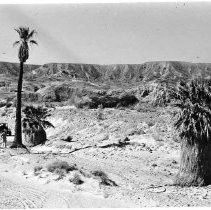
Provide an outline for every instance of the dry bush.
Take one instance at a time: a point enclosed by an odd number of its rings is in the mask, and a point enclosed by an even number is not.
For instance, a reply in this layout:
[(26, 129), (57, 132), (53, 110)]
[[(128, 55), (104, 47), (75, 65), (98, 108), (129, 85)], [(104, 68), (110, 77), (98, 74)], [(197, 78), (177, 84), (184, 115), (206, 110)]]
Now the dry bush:
[(52, 173), (57, 172), (59, 171), (57, 170), (61, 170), (66, 172), (67, 174), (70, 171), (77, 170), (77, 168), (76, 164), (72, 165), (69, 165), (66, 161), (62, 161), (56, 160), (58, 161), (55, 161), (47, 165), (47, 170)]
[(0, 108), (4, 107), (5, 105), (6, 107), (7, 102), (5, 101), (0, 101)]
[(100, 179), (100, 183), (101, 185), (112, 186), (118, 186), (113, 180), (109, 179), (106, 173), (100, 170), (95, 170), (97, 171), (93, 171), (92, 173), (95, 177), (99, 177)]
[(72, 136), (68, 136), (66, 137), (61, 139), (62, 141), (71, 142), (73, 138)]
[(6, 116), (6, 112), (3, 112), (1, 115), (2, 117), (5, 116)]
[(69, 181), (76, 185), (79, 185), (84, 183), (84, 182), (81, 178), (81, 177), (78, 173), (74, 173), (73, 178), (70, 178)]
[(97, 110), (96, 117), (98, 120), (103, 120), (104, 119), (103, 114), (103, 105), (101, 105), (103, 104), (99, 105)]
[(41, 166), (35, 166), (34, 169), (34, 174), (37, 175), (38, 175), (40, 171), (41, 171), (43, 167)]
[(55, 180), (57, 181), (63, 178), (64, 176), (65, 178), (66, 170), (64, 169), (56, 168), (58, 169), (55, 169), (54, 173), (58, 175), (58, 178)]

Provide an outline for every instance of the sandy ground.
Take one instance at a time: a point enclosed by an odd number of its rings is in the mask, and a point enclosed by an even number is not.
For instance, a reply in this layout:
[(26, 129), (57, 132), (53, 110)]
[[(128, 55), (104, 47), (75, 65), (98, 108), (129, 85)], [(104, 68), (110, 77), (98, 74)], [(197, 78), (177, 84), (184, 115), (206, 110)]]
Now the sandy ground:
[[(110, 109), (104, 110), (104, 116), (103, 120), (96, 119), (96, 111), (86, 111), (88, 110), (76, 111), (65, 109), (54, 110), (50, 119), (57, 128), (47, 130), (48, 140), (45, 145), (31, 148), (29, 153), (23, 150), (0, 149), (0, 208), (41, 208), (96, 207), (152, 207), (157, 206), (161, 207), (174, 206), (211, 206), (211, 186), (201, 187), (180, 188), (172, 185), (175, 177), (179, 168), (179, 157), (180, 147), (172, 132), (170, 124), (171, 119), (166, 111), (146, 112), (138, 112), (134, 110), (118, 110)], [(115, 182), (118, 186), (111, 186), (101, 185), (98, 179), (91, 177), (81, 175), (84, 183), (80, 185), (75, 185), (68, 180), (72, 173), (68, 174), (63, 178), (58, 180), (58, 175), (52, 174), (43, 170), (38, 176), (34, 174), (34, 166), (40, 166), (44, 167), (48, 164), (57, 160), (63, 160), (71, 164), (76, 164), (78, 169), (84, 172), (89, 173), (96, 170), (100, 170), (106, 173), (111, 180)], [(66, 142), (62, 140), (69, 135), (73, 137), (72, 142)], [(128, 143), (123, 146), (119, 145), (120, 141)], [(10, 142), (14, 139), (10, 136), (9, 140)], [(13, 118), (10, 116), (11, 123)], [(126, 136), (128, 139), (124, 141)]]

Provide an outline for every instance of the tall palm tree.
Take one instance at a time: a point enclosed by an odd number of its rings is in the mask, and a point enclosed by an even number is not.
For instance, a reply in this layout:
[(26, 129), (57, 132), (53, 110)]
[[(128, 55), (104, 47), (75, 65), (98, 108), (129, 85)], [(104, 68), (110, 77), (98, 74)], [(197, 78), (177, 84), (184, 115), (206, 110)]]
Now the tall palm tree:
[(173, 94), (172, 93), (172, 98), (176, 99), (176, 107), (181, 108), (177, 119), (175, 125), (179, 132), (181, 139), (181, 152), (180, 169), (176, 180), (176, 184), (182, 186), (201, 186), (211, 184), (211, 81), (206, 81), (194, 80), (189, 83), (182, 83), (178, 86), (178, 90)]
[(37, 42), (36, 41), (32, 39), (36, 32), (35, 30), (31, 30), (27, 27), (20, 27), (16, 29), (15, 30), (19, 35), (20, 40), (14, 42), (13, 46), (19, 45), (18, 56), (20, 63), (20, 67), (18, 83), (17, 91), (17, 95), (16, 114), (15, 135), (14, 141), (11, 147), (11, 148), (24, 147), (24, 146), (22, 143), (22, 132), (21, 113), (21, 94), (22, 90), (23, 72), (24, 64), (29, 57), (29, 44), (36, 44), (37, 46)]

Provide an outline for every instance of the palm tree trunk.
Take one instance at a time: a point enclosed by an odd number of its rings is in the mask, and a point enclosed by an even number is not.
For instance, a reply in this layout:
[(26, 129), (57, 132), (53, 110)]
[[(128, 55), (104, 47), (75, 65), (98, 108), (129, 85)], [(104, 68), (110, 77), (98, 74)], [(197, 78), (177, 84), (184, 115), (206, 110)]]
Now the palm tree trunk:
[(17, 91), (17, 95), (16, 110), (16, 119), (15, 130), (15, 134), (14, 141), (11, 147), (11, 148), (24, 147), (25, 147), (22, 143), (22, 129), (21, 112), (21, 96), (22, 88), (23, 72), (23, 62), (20, 62), (20, 67), (18, 83)]
[(198, 144), (191, 145), (185, 140), (183, 140), (181, 144), (181, 151), (180, 168), (179, 172), (176, 178), (175, 184), (183, 187), (184, 186), (202, 186), (211, 184), (211, 144), (209, 143), (210, 144), (201, 145), (201, 143), (196, 143)]

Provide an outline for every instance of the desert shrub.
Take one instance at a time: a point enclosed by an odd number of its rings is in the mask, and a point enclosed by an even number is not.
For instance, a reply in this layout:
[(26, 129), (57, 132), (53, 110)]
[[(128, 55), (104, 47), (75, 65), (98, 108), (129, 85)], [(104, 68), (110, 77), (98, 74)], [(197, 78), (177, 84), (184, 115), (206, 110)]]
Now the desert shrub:
[(66, 172), (67, 173), (65, 169), (56, 168), (54, 172), (54, 173), (58, 175), (58, 178), (55, 180), (57, 181), (65, 177)]
[(3, 117), (7, 115), (6, 114), (8, 113), (4, 112), (0, 115)]
[(73, 178), (70, 178), (69, 181), (76, 185), (80, 185), (84, 183), (84, 182), (81, 178), (81, 177), (78, 173), (74, 173)]
[(80, 169), (78, 170), (80, 174), (82, 174), (84, 177), (91, 178), (92, 176), (93, 175), (88, 172), (83, 170), (84, 169)]
[(34, 172), (40, 171), (43, 167), (41, 166), (35, 166), (34, 168)]
[(40, 166), (35, 166), (34, 169), (34, 174), (37, 175), (38, 175), (38, 174), (42, 169), (44, 167)]
[(103, 120), (104, 119), (103, 116), (103, 105), (101, 105), (103, 104), (99, 105), (97, 110), (96, 117), (98, 120)]
[(146, 124), (150, 127), (154, 126), (155, 124), (155, 122), (149, 122)]
[(60, 139), (67, 142), (71, 142), (73, 138), (72, 136), (68, 136), (65, 138)]
[(6, 104), (6, 101), (0, 101), (0, 108), (6, 106), (7, 102)]
[(93, 171), (92, 173), (95, 177), (99, 177), (100, 179), (100, 183), (101, 185), (114, 186), (118, 186), (115, 182), (108, 178), (107, 174), (104, 172), (100, 170), (95, 170), (97, 171)]
[(57, 171), (58, 173), (58, 170), (62, 170), (66, 172), (67, 174), (70, 171), (77, 170), (77, 166), (75, 164), (73, 165), (69, 165), (66, 161), (62, 161), (56, 160), (58, 161), (55, 161), (47, 165), (47, 170), (52, 173), (56, 172)]
[(151, 103), (155, 106), (166, 106), (171, 102), (172, 98), (172, 91), (174, 91), (174, 88), (172, 87), (167, 83), (161, 83), (159, 84), (158, 84), (156, 88), (152, 91), (151, 96)]
[(12, 106), (14, 104), (12, 102), (8, 102), (6, 105), (6, 108), (8, 108)]

